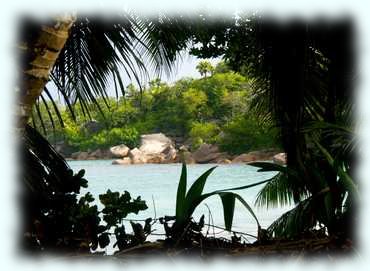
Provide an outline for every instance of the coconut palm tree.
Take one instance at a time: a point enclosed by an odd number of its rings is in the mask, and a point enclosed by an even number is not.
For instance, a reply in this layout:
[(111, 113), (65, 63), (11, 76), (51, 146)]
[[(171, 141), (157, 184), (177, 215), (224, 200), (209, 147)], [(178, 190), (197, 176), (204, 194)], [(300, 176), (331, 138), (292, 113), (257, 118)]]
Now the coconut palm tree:
[(28, 24), (27, 29), (23, 29), (22, 37), (19, 42), (20, 60), (21, 58), (19, 81), (19, 104), (17, 109), (17, 113), (19, 120), (19, 127), (24, 127), (28, 120), (31, 114), (33, 106), (40, 95), (49, 79), (50, 72), (54, 66), (69, 36), (69, 32), (76, 18), (70, 14), (53, 18), (50, 22), (46, 22), (42, 25)]
[(208, 73), (211, 75), (214, 69), (214, 68), (210, 62), (208, 61), (202, 60), (204, 61), (200, 61), (197, 65), (196, 68), (201, 75), (202, 76), (205, 78), (206, 78)]

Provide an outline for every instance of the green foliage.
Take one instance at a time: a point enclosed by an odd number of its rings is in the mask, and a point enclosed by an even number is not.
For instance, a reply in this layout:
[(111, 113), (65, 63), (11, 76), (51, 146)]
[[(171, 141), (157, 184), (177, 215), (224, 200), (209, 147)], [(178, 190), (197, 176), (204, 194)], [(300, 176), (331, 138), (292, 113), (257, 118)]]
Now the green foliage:
[(111, 192), (108, 188), (108, 191), (104, 194), (99, 195), (99, 198), (104, 207), (101, 212), (103, 215), (103, 220), (107, 223), (103, 226), (100, 226), (104, 231), (98, 238), (99, 245), (102, 249), (110, 243), (110, 239), (111, 229), (114, 228), (114, 234), (117, 241), (114, 246), (118, 246), (119, 249), (124, 249), (142, 242), (146, 240), (138, 237), (137, 239), (138, 231), (137, 229), (142, 225), (135, 223), (130, 222), (132, 227), (135, 234), (126, 234), (125, 228), (122, 224), (122, 220), (127, 217), (127, 215), (131, 213), (138, 214), (139, 211), (145, 210), (148, 208), (145, 202), (139, 197), (132, 199), (129, 193), (126, 190), (122, 195), (118, 192)]
[[(98, 245), (103, 248), (110, 243), (110, 229), (114, 226), (119, 249), (135, 245), (143, 239), (136, 237), (137, 233), (123, 235), (122, 219), (132, 212), (136, 214), (140, 211), (147, 209), (146, 203), (139, 197), (133, 200), (127, 191), (122, 194), (108, 190), (107, 193), (99, 196), (102, 203), (105, 207), (102, 211), (98, 210), (97, 205), (93, 205), (94, 199), (89, 192), (83, 195), (79, 192), (81, 188), (87, 188), (88, 181), (84, 178), (85, 171), (81, 170), (75, 174), (68, 166), (65, 161), (37, 131), (27, 126), (21, 142), (22, 157), (26, 166), (22, 176), (23, 187), (22, 194), (22, 204), (24, 215), (24, 232), (22, 244), (28, 251), (42, 250), (64, 252), (88, 252), (97, 249)], [(101, 223), (101, 212), (105, 223)], [(123, 238), (127, 238), (128, 242), (121, 242)]]
[(278, 139), (278, 132), (276, 128), (272, 128), (268, 123), (263, 123), (259, 121), (259, 119), (249, 115), (241, 116), (234, 118), (223, 127), (224, 136), (220, 138), (218, 142), (222, 150), (227, 151), (231, 153), (238, 154), (245, 152), (245, 150), (258, 150), (256, 149), (275, 147), (279, 146)]
[(80, 145), (83, 149), (106, 148), (123, 143), (124, 144), (131, 148), (135, 147), (138, 143), (139, 139), (139, 134), (135, 128), (113, 128), (110, 130), (104, 130), (95, 135), (92, 136), (92, 138), (85, 141)]
[(225, 73), (230, 72), (232, 71), (225, 61), (221, 61), (217, 63), (214, 70), (215, 73)]
[[(277, 171), (279, 173), (268, 181), (266, 185), (261, 189), (257, 197), (256, 204), (262, 206), (273, 206), (290, 204), (294, 202), (296, 205), (293, 209), (287, 212), (278, 219), (267, 229), (270, 234), (279, 237), (294, 237), (317, 226), (317, 223), (321, 223), (331, 230), (335, 228), (335, 233), (346, 236), (350, 234), (351, 229), (348, 225), (347, 219), (352, 215), (354, 207), (359, 197), (358, 187), (351, 175), (351, 165), (349, 160), (343, 160), (344, 153), (349, 154), (348, 147), (351, 141), (348, 137), (348, 134), (352, 133), (348, 127), (322, 122), (314, 123), (303, 129), (312, 143), (311, 148), (315, 148), (311, 155), (306, 157), (305, 163), (309, 164), (309, 171), (304, 172), (298, 171), (288, 166), (284, 167), (268, 163), (251, 163), (251, 165), (259, 167), (259, 171)], [(334, 149), (330, 145), (331, 149), (336, 151), (336, 156), (329, 152), (318, 140), (320, 133), (326, 140), (328, 136), (335, 136)], [(331, 183), (326, 177), (319, 165), (329, 163), (328, 171), (335, 176), (335, 182)], [(312, 179), (314, 178), (318, 181), (317, 188), (305, 180), (308, 178)], [(338, 147), (337, 141), (348, 142)], [(338, 190), (332, 190), (333, 185)], [(337, 200), (332, 204), (335, 196)]]
[[(118, 100), (112, 98), (98, 99), (92, 104), (88, 104), (90, 108), (90, 117), (101, 127), (98, 131), (93, 133), (85, 129), (85, 124), (89, 122), (90, 118), (84, 114), (83, 107), (78, 104), (74, 105), (74, 121), (71, 114), (65, 109), (61, 110), (61, 115), (64, 120), (64, 128), (57, 124), (53, 126), (48, 115), (48, 110), (44, 104), (40, 104), (39, 109), (43, 122), (36, 120), (34, 125), (41, 130), (45, 127), (47, 139), (54, 142), (64, 141), (76, 151), (83, 151), (104, 148), (123, 143), (130, 147), (136, 147), (140, 134), (160, 132), (170, 135), (180, 136), (190, 139), (192, 149), (196, 149), (203, 143), (219, 144), (224, 151), (237, 154), (260, 148), (276, 147), (276, 131), (271, 128), (271, 122), (262, 122), (249, 109), (249, 105), (253, 91), (253, 81), (254, 80), (223, 68), (221, 72), (216, 72), (206, 78), (196, 80), (189, 78), (182, 79), (171, 85), (162, 82), (158, 79), (151, 81), (148, 86), (140, 90), (132, 84), (126, 87), (126, 95)], [(57, 117), (52, 111), (52, 118)], [(47, 103), (50, 109), (52, 104)]]
[(99, 195), (100, 202), (104, 205), (104, 209), (102, 210), (103, 218), (106, 222), (108, 227), (110, 227), (121, 223), (122, 219), (126, 217), (129, 213), (133, 213), (137, 214), (139, 211), (147, 209), (146, 203), (139, 197), (132, 200), (130, 194), (126, 191), (122, 194), (116, 192), (112, 192), (108, 189), (106, 194)]
[(109, 130), (102, 130), (102, 131), (92, 135), (89, 135), (79, 127), (75, 125), (66, 125), (65, 130), (65, 134), (68, 144), (77, 149), (85, 151), (90, 149), (91, 150), (101, 148), (108, 148), (112, 146), (120, 144), (124, 144), (131, 148), (135, 147), (138, 143), (139, 139), (139, 135), (138, 131), (134, 128), (113, 128)]
[(204, 143), (213, 144), (217, 142), (219, 133), (220, 133), (220, 128), (214, 123), (207, 123), (193, 122), (191, 125), (191, 129), (189, 133), (190, 136), (192, 140), (192, 147), (193, 149), (197, 149), (200, 145)]
[(182, 96), (183, 104), (184, 102), (186, 112), (193, 118), (197, 119), (201, 119), (206, 114), (207, 106), (207, 100), (208, 100), (207, 96), (202, 90), (198, 90), (193, 88), (189, 88), (189, 89), (184, 92), (183, 92)]

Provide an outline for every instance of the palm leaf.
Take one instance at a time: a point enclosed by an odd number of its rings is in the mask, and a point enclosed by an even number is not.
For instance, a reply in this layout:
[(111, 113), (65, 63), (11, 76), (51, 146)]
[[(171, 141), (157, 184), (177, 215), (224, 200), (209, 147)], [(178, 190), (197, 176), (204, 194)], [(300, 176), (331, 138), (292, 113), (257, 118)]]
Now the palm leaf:
[(271, 236), (276, 236), (274, 237), (280, 238), (284, 237), (287, 238), (296, 236), (309, 229), (310, 229), (316, 225), (317, 221), (314, 217), (315, 213), (314, 202), (311, 197), (299, 203), (299, 204), (293, 209), (285, 213), (271, 224), (267, 229)]
[(137, 16), (127, 12), (107, 20), (96, 18), (91, 20), (87, 17), (80, 16), (71, 28), (69, 39), (59, 56), (51, 74), (51, 78), (64, 99), (73, 115), (73, 108), (70, 104), (80, 103), (83, 112), (89, 116), (89, 103), (95, 104), (100, 109), (95, 97), (102, 97), (105, 101), (108, 96), (107, 89), (112, 79), (115, 86), (116, 97), (120, 93), (124, 95), (123, 77), (136, 81), (142, 90), (142, 82), (148, 78), (149, 67), (157, 72), (164, 70), (168, 73), (172, 70), (172, 65), (177, 59), (178, 54), (186, 45), (191, 33), (184, 31), (187, 25), (178, 23), (171, 25), (172, 18), (162, 16), (158, 18), (153, 17), (149, 18)]
[(294, 193), (293, 187), (289, 181), (286, 175), (282, 173), (279, 173), (273, 177), (258, 193), (256, 198), (255, 205), (260, 206), (266, 206), (266, 208), (280, 206), (289, 205), (293, 203)]

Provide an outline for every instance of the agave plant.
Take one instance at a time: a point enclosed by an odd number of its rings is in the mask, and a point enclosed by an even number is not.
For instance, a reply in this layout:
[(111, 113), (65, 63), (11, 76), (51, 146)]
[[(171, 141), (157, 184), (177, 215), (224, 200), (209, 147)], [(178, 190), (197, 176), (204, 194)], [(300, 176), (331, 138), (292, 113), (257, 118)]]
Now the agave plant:
[(195, 210), (203, 201), (212, 196), (217, 195), (220, 197), (223, 207), (225, 228), (230, 231), (231, 231), (233, 221), (235, 206), (235, 201), (239, 200), (256, 221), (258, 228), (260, 228), (260, 224), (255, 214), (249, 204), (239, 195), (229, 190), (244, 189), (255, 185), (248, 185), (250, 186), (231, 188), (229, 189), (219, 190), (207, 193), (203, 193), (204, 187), (209, 176), (213, 172), (216, 167), (211, 168), (205, 172), (198, 178), (195, 181), (187, 192), (187, 171), (186, 164), (183, 164), (177, 192), (175, 222), (172, 227), (171, 232), (173, 237), (178, 237), (186, 231), (186, 227), (191, 223), (192, 216)]

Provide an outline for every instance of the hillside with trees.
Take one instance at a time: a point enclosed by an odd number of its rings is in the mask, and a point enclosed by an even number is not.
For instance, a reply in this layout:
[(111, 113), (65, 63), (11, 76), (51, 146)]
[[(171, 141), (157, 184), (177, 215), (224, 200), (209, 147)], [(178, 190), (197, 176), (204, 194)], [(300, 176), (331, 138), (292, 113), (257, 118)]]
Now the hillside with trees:
[(154, 133), (163, 133), (194, 151), (203, 143), (218, 145), (222, 151), (235, 155), (256, 150), (279, 147), (278, 132), (271, 122), (261, 122), (251, 107), (255, 85), (255, 79), (230, 70), (224, 62), (220, 62), (215, 68), (207, 61), (200, 61), (196, 68), (203, 77), (200, 79), (184, 78), (172, 84), (165, 83), (158, 79), (150, 81), (148, 85), (141, 90), (132, 84), (126, 86), (125, 95), (118, 99), (114, 97), (106, 99), (101, 98), (97, 99), (97, 104), (89, 104), (90, 110), (89, 115), (85, 114), (79, 104), (74, 105), (74, 117), (67, 107), (59, 105), (59, 110), (64, 122), (64, 127), (59, 123), (51, 123), (57, 116), (48, 116), (57, 112), (47, 112), (47, 107), (52, 107), (51, 102), (40, 103), (38, 108), (34, 108), (34, 115), (40, 114), (42, 118), (35, 118), (34, 124), (39, 131), (43, 131), (49, 141), (54, 144), (63, 144), (71, 152), (105, 149), (115, 145), (124, 144), (131, 148), (138, 147), (140, 135)]

